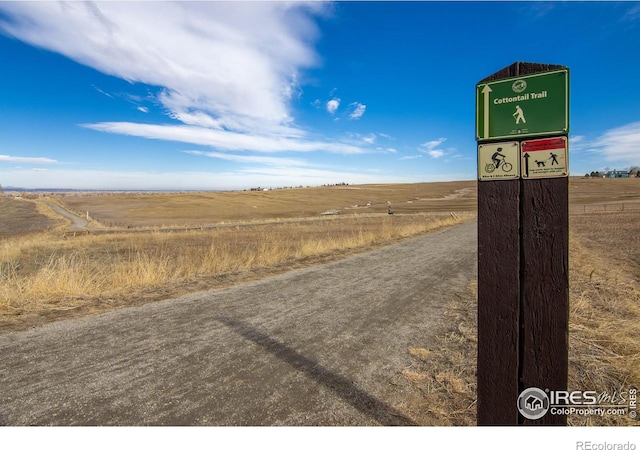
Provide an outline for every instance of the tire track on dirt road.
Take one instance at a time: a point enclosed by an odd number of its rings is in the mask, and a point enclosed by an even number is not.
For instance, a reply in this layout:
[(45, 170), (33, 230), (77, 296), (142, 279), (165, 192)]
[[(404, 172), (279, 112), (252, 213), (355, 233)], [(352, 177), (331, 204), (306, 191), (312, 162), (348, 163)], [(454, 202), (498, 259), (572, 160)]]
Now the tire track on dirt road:
[(417, 392), (399, 373), (411, 363), (408, 347), (425, 347), (433, 343), (444, 320), (442, 307), (449, 299), (469, 296), (469, 281), (476, 277), (476, 221), (472, 221), (398, 244), (337, 261), (223, 289), (191, 294), (180, 298), (84, 318), (61, 321), (27, 331), (0, 334), (0, 423), (7, 425), (411, 425), (416, 423), (402, 413), (402, 403)]

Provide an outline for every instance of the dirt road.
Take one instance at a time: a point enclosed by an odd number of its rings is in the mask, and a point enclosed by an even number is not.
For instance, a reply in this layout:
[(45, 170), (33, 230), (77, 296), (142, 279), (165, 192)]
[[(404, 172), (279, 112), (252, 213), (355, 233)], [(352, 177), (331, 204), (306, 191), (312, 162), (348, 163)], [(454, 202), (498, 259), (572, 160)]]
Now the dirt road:
[(72, 223), (69, 228), (69, 231), (86, 231), (88, 223), (86, 219), (80, 217), (73, 214), (56, 204), (52, 202), (46, 202), (57, 214), (61, 215), (66, 218), (71, 219)]
[(469, 296), (469, 281), (476, 276), (476, 222), (469, 223), (339, 261), (229, 288), (189, 295), (178, 299), (124, 309), (97, 316), (58, 322), (24, 332), (0, 335), (0, 424), (7, 425), (416, 425), (402, 410), (402, 402), (415, 391), (398, 373), (409, 364), (408, 346), (428, 347), (436, 337), (442, 317), (441, 305), (451, 296)]

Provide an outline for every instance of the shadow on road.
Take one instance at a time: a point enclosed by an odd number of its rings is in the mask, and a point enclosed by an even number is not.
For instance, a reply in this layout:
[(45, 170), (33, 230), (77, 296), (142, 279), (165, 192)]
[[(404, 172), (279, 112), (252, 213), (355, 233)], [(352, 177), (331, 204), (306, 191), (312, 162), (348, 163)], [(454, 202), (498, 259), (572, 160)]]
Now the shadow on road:
[(351, 381), (344, 377), (334, 373), (317, 362), (267, 335), (235, 319), (223, 316), (216, 319), (245, 338), (259, 345), (271, 353), (276, 357), (302, 372), (308, 377), (331, 389), (339, 396), (361, 412), (369, 416), (383, 426), (418, 426), (416, 422), (406, 417), (399, 411), (353, 385)]

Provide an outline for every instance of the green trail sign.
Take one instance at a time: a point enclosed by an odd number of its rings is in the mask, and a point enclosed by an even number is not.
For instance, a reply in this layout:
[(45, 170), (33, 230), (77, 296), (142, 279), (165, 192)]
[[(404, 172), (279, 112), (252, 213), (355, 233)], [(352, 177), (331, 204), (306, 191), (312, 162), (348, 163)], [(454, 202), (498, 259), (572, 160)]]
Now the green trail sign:
[(476, 140), (481, 141), (505, 139), (506, 138), (568, 134), (568, 99), (568, 69), (560, 70), (480, 83), (476, 87)]

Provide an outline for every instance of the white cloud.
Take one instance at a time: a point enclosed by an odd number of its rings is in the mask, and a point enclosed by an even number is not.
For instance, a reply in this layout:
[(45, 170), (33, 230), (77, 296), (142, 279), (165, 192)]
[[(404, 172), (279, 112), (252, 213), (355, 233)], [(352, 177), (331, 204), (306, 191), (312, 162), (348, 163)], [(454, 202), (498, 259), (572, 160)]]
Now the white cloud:
[(446, 141), (446, 138), (438, 138), (440, 139), (429, 141), (427, 141), (419, 146), (425, 149), (425, 151), (433, 150), (441, 144)]
[(0, 163), (4, 162), (7, 163), (12, 163), (35, 164), (54, 164), (59, 162), (53, 159), (42, 157), (22, 157), (6, 155), (0, 155)]
[(110, 98), (115, 98), (111, 94), (101, 89), (94, 85), (93, 88), (98, 92)]
[(622, 19), (624, 21), (636, 21), (636, 20), (640, 19), (640, 4), (637, 4), (631, 3), (632, 6), (626, 11)]
[(247, 164), (263, 164), (268, 166), (291, 167), (295, 167), (308, 166), (307, 162), (299, 159), (291, 158), (272, 157), (252, 155), (240, 155), (218, 152), (188, 151), (184, 151), (184, 153), (196, 156), (202, 156), (240, 163)]
[(173, 117), (187, 124), (238, 131), (279, 132), (292, 124), (288, 101), (296, 90), (299, 71), (316, 65), (318, 58), (311, 45), (319, 33), (311, 17), (327, 9), (322, 3), (266, 2), (55, 2), (1, 2), (0, 9), (10, 18), (0, 21), (0, 27), (13, 36), (30, 44), (60, 53), (80, 63), (125, 80), (144, 83), (161, 89), (158, 99)]
[(407, 155), (409, 156), (405, 156), (398, 158), (401, 160), (410, 160), (422, 158), (422, 155)]
[(349, 114), (349, 118), (355, 120), (356, 120), (360, 119), (365, 112), (366, 110), (366, 105), (362, 104), (358, 102), (354, 102), (349, 105), (353, 108), (353, 111)]
[(363, 137), (363, 141), (369, 144), (374, 144), (376, 140), (376, 136), (375, 134), (371, 134)]
[(419, 151), (427, 154), (432, 157), (436, 159), (441, 157), (446, 153), (442, 150), (437, 148), (439, 146), (447, 140), (446, 138), (439, 138), (439, 139), (428, 141), (420, 145), (421, 149)]
[(530, 3), (524, 3), (525, 6), (523, 11), (529, 19), (535, 20), (544, 18), (548, 16), (551, 12), (555, 10), (556, 5), (552, 2), (534, 2)]
[(341, 100), (342, 99), (337, 98), (333, 98), (326, 103), (326, 107), (327, 111), (331, 114), (335, 114), (335, 113), (339, 107)]
[[(95, 86), (96, 91), (110, 98), (129, 101), (142, 113), (159, 104), (176, 123), (165, 124), (123, 122), (118, 116), (109, 121), (82, 125), (95, 131), (206, 146), (215, 150), (191, 154), (243, 164), (240, 169), (230, 172), (128, 172), (51, 169), (43, 173), (27, 170), (2, 172), (17, 186), (101, 189), (237, 189), (253, 185), (280, 186), (284, 177), (287, 183), (305, 185), (331, 182), (370, 183), (423, 181), (384, 173), (365, 173), (356, 164), (351, 170), (341, 167), (336, 170), (313, 167), (303, 159), (274, 157), (266, 153), (289, 152), (328, 152), (344, 154), (374, 153), (375, 134), (358, 140), (333, 140), (315, 136), (295, 125), (290, 100), (300, 95), (304, 71), (316, 65), (319, 59), (313, 47), (319, 32), (312, 19), (332, 7), (324, 2), (163, 2), (0, 2), (0, 30), (32, 45), (61, 54), (79, 63), (124, 80), (149, 85), (149, 97), (135, 98), (125, 93), (107, 92)], [(339, 112), (340, 100), (332, 90), (329, 103), (313, 103), (333, 114), (358, 120), (366, 112), (366, 105), (355, 101)], [(54, 159), (4, 156), (0, 161), (33, 164), (55, 164)]]
[(569, 139), (570, 144), (574, 144), (583, 141), (585, 137), (584, 135), (578, 135), (574, 136), (571, 136)]
[(636, 165), (640, 164), (640, 122), (635, 122), (616, 128), (612, 129), (606, 132), (592, 142), (582, 142), (581, 147), (590, 152), (601, 155), (607, 161), (614, 162), (618, 162), (629, 165)]
[(208, 146), (223, 150), (236, 151), (278, 152), (285, 151), (307, 152), (320, 151), (345, 154), (357, 154), (366, 152), (361, 147), (347, 143), (306, 139), (301, 136), (273, 135), (263, 135), (234, 132), (188, 125), (167, 125), (145, 124), (126, 122), (103, 122), (94, 124), (85, 124), (84, 127), (100, 131), (142, 137), (150, 139), (159, 139)]

